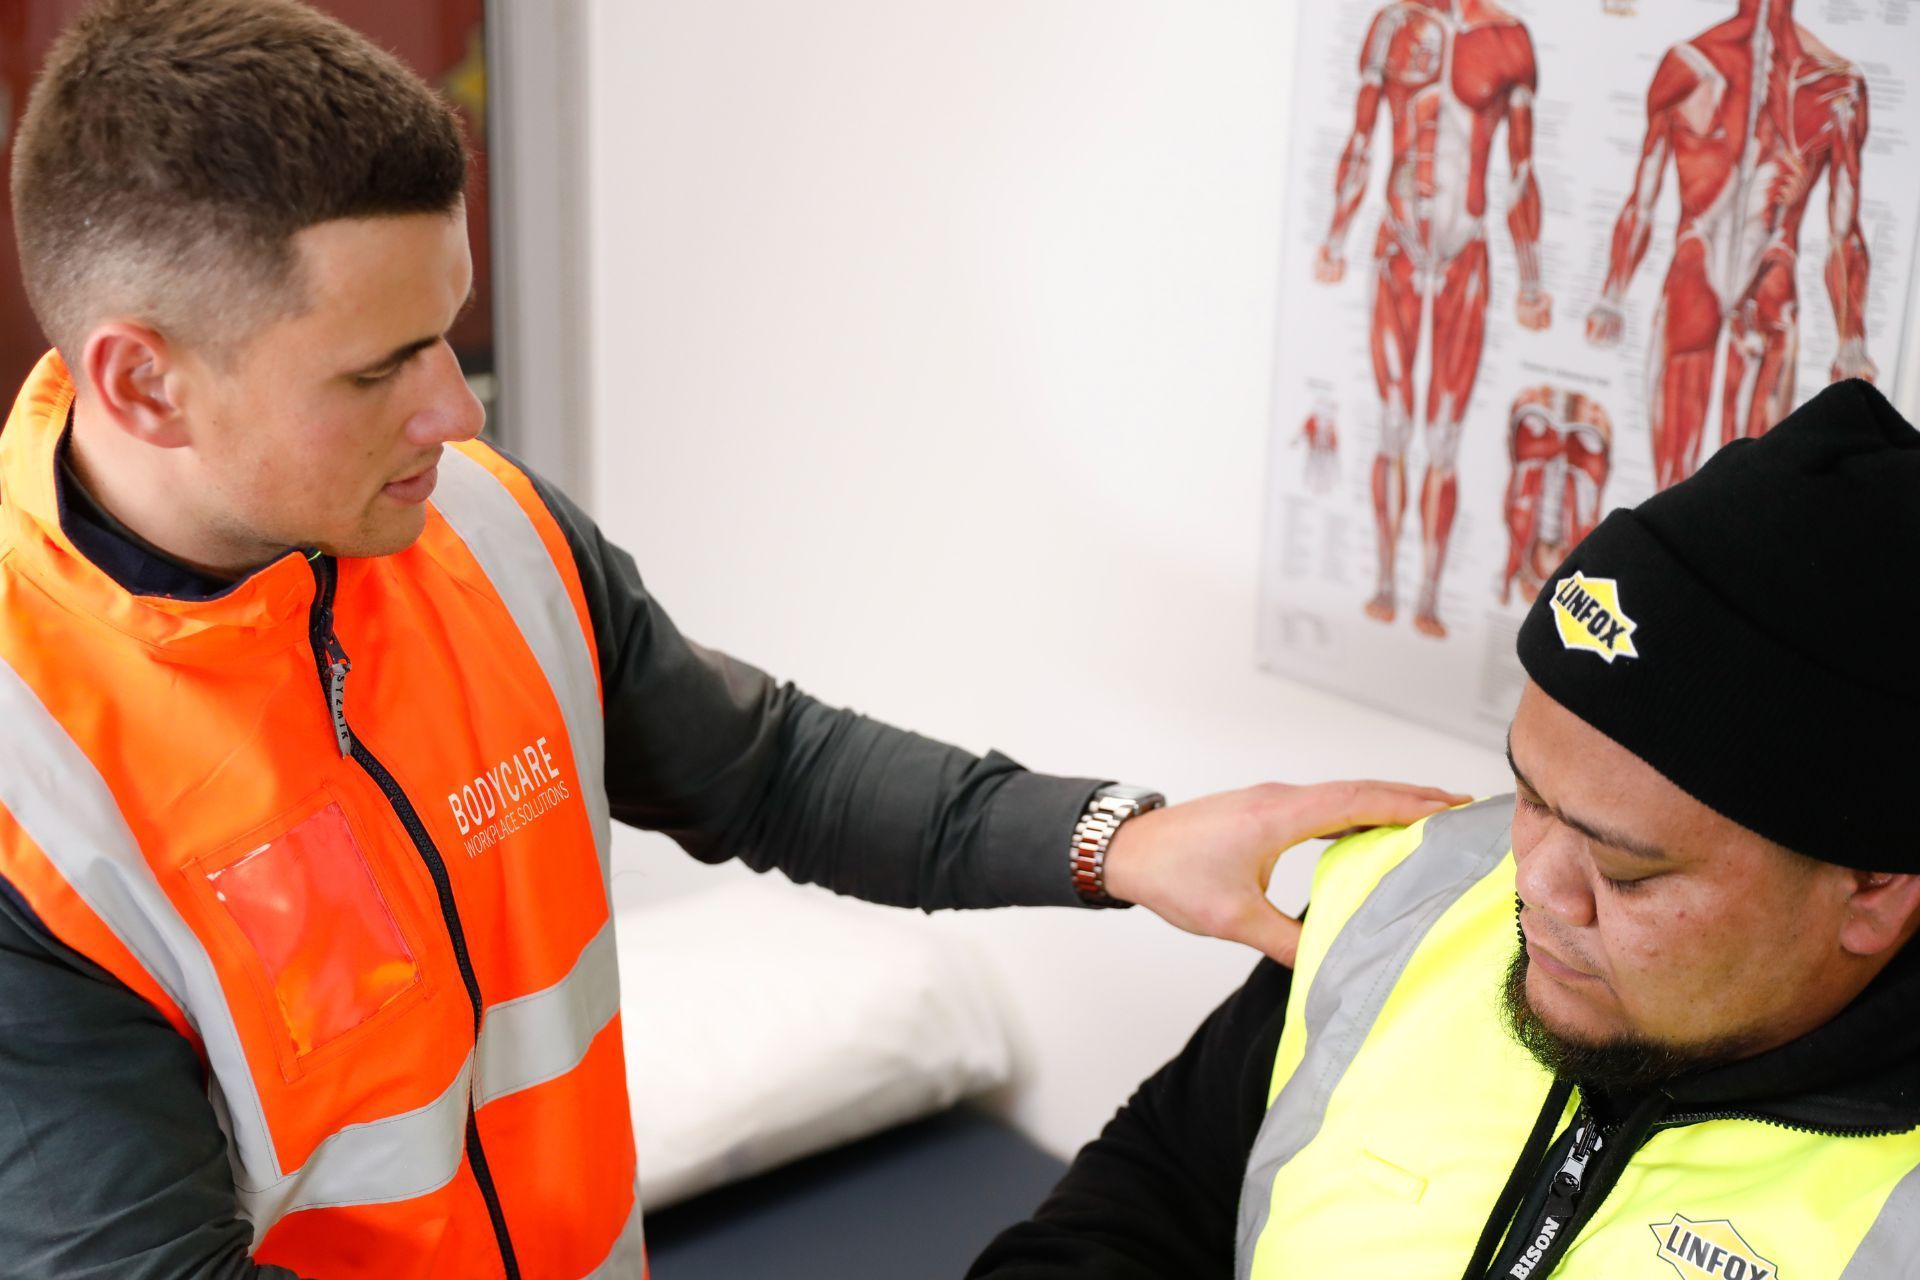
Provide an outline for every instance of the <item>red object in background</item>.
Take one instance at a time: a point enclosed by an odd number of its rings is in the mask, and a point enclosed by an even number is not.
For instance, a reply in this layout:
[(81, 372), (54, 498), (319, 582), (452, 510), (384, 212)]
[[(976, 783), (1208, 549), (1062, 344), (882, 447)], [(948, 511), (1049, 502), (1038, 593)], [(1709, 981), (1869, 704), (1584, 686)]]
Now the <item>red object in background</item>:
[[(466, 374), (491, 374), (494, 363), (486, 121), (487, 80), (484, 53), (484, 0), (415, 0), (400, 6), (386, 0), (310, 0), (315, 6), (364, 32), (405, 61), (455, 106), (461, 116), (474, 155), (468, 189), (467, 210), (475, 273), (475, 302), (449, 336)], [(10, 173), (13, 137), (35, 75), (58, 32), (85, 7), (87, 0), (0, 0), (0, 161)], [(48, 345), (27, 303), (21, 282), (9, 199), (0, 212), (0, 384), (7, 404)]]

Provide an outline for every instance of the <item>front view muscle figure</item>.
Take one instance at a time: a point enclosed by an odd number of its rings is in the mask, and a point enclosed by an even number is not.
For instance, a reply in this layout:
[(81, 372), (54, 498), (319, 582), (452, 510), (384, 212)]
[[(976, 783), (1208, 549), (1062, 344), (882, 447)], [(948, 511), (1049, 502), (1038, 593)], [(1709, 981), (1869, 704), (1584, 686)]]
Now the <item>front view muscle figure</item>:
[(1830, 377), (1874, 377), (1877, 372), (1864, 347), (1869, 256), (1859, 221), (1861, 155), (1868, 129), (1866, 84), (1859, 71), (1793, 21), (1792, 0), (1740, 0), (1737, 16), (1666, 52), (1648, 94), (1648, 126), (1635, 184), (1613, 232), (1609, 272), (1601, 299), (1587, 320), (1588, 339), (1603, 346), (1620, 341), (1624, 294), (1649, 245), (1653, 211), (1669, 157), (1679, 177), (1680, 216), (1674, 257), (1666, 277), (1649, 347), (1648, 407), (1657, 483), (1664, 490), (1696, 468), (1712, 395), (1713, 368), (1722, 330), (1728, 335), (1722, 391), (1721, 441), (1763, 434), (1793, 407), (1799, 331), (1796, 271), (1800, 225), (1815, 181), (1827, 175), (1829, 238), (1825, 277), (1840, 340)]
[(1413, 625), (1430, 636), (1447, 634), (1438, 614), (1439, 583), (1457, 503), (1456, 459), (1461, 426), (1482, 355), (1488, 288), (1488, 252), (1484, 230), (1487, 167), (1495, 132), (1505, 122), (1511, 177), (1507, 219), (1519, 265), (1518, 321), (1528, 329), (1543, 329), (1550, 321), (1550, 298), (1542, 291), (1538, 252), (1542, 204), (1532, 170), (1532, 103), (1537, 81), (1533, 48), (1525, 25), (1485, 0), (1399, 0), (1375, 15), (1362, 52), (1355, 125), (1337, 167), (1334, 219), (1314, 266), (1317, 279), (1332, 283), (1344, 275), (1343, 242), (1364, 195), (1374, 126), (1383, 99), (1391, 118), (1393, 152), (1388, 172), (1386, 206), (1375, 241), (1371, 352), (1382, 409), (1380, 441), (1371, 479), (1378, 540), (1378, 578), (1365, 612), (1384, 622), (1396, 616), (1395, 555), (1407, 499), (1406, 455), (1414, 425), (1414, 363), (1423, 326), (1431, 334), (1431, 369), (1425, 407), (1427, 465), (1420, 496), (1423, 563)]

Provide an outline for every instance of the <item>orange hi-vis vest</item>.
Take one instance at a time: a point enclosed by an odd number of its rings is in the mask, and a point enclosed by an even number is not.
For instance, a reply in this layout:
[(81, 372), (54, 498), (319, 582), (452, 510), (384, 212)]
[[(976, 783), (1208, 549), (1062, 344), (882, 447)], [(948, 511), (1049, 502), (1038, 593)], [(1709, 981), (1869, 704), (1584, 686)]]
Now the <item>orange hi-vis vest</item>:
[(55, 474), (75, 388), (55, 353), (29, 379), (0, 438), (0, 872), (56, 937), (146, 998), (200, 1053), (213, 1108), (226, 1134), (240, 1213), (253, 1227), (254, 1259), (325, 1279), (516, 1276), (540, 1280), (645, 1276), (610, 909), (601, 694), (589, 613), (566, 538), (523, 473), (478, 443), (447, 449), (422, 538), (397, 556), (354, 560), (290, 552), (211, 600), (134, 596), (78, 552), (60, 525)]

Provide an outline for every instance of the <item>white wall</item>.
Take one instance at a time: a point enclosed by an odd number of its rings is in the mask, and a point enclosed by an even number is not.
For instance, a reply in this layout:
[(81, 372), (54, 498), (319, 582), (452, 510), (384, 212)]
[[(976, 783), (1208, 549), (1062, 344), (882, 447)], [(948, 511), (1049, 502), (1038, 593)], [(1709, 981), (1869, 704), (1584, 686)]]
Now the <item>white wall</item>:
[[(688, 633), (799, 681), (817, 695), (980, 750), (997, 745), (1033, 767), (1156, 784), (1176, 799), (1262, 779), (1399, 776), (1485, 793), (1505, 784), (1497, 755), (1256, 672), (1252, 656), (1292, 6), (1272, 0), (595, 0), (589, 5), (595, 488), (585, 496)], [(987, 953), (1010, 1000), (1023, 1076), (997, 1104), (1054, 1151), (1074, 1150), (1252, 966), (1252, 953), (1179, 934), (1146, 915), (1035, 911), (938, 919)], [(620, 851), (628, 895), (661, 896), (743, 872), (699, 868), (666, 842), (629, 833)], [(1300, 901), (1308, 860), (1282, 862), (1283, 900)]]

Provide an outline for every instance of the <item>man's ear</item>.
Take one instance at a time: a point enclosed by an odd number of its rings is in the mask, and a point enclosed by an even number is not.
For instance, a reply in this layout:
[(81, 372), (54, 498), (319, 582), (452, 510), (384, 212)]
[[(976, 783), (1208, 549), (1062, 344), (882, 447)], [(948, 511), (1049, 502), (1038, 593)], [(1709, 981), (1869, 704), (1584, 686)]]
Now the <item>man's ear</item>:
[(1920, 926), (1920, 875), (1912, 874), (1846, 870), (1850, 885), (1840, 939), (1843, 950), (1864, 957), (1881, 955), (1905, 943)]
[(176, 398), (178, 358), (166, 337), (153, 328), (130, 321), (113, 320), (98, 325), (87, 338), (81, 357), (86, 384), (105, 416), (124, 432), (146, 444), (163, 448), (179, 448), (191, 443)]

